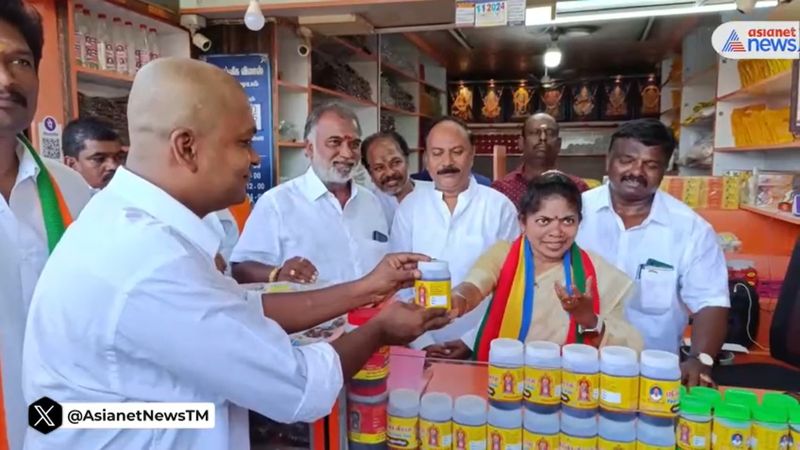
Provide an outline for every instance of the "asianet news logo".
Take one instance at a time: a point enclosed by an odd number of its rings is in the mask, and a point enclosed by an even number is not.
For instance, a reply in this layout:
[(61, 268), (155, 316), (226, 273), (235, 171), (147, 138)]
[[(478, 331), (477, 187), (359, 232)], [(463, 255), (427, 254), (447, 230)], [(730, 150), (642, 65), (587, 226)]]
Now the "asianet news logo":
[(800, 21), (735, 21), (721, 24), (712, 34), (712, 47), (723, 57), (731, 59), (800, 59)]

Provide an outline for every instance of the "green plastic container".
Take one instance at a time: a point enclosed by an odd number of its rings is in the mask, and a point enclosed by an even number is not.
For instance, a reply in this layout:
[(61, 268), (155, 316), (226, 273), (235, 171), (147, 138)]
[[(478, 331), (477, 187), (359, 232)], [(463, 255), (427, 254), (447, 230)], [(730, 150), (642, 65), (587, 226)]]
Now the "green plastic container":
[(727, 389), (724, 394), (724, 399), (725, 403), (733, 403), (746, 406), (751, 409), (755, 406), (759, 404), (758, 397), (754, 392), (748, 390), (736, 389)]
[(778, 407), (786, 409), (787, 411), (799, 404), (797, 400), (790, 396), (783, 394), (774, 392), (765, 393), (762, 397), (762, 405), (773, 407)]
[(800, 405), (796, 405), (790, 409), (789, 414), (789, 421), (790, 433), (794, 443), (796, 444), (800, 443)]
[(789, 429), (788, 424), (788, 413), (786, 408), (779, 406), (773, 406), (765, 404), (755, 406), (752, 410), (753, 418), (751, 450), (776, 450), (784, 448), (788, 445), (787, 438)]
[(717, 405), (714, 412), (713, 436), (712, 440), (714, 448), (736, 448), (747, 449), (751, 438), (751, 415), (750, 408), (745, 405), (735, 403), (731, 403), (724, 401)]
[(722, 401), (722, 394), (719, 390), (707, 387), (701, 387), (700, 386), (691, 388), (688, 395), (697, 398), (701, 398), (705, 400), (710, 403), (712, 409)]
[(710, 450), (711, 446), (712, 416), (711, 412), (712, 406), (708, 401), (700, 397), (690, 395), (686, 395), (681, 401), (678, 422), (676, 429), (676, 441), (679, 448), (686, 449), (697, 449)]

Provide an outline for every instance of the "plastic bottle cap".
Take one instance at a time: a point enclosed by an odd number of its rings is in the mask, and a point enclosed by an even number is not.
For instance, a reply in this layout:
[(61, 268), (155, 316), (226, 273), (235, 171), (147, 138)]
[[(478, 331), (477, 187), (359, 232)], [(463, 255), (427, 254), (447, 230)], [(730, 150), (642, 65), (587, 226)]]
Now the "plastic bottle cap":
[(559, 345), (555, 343), (547, 341), (530, 341), (525, 346), (526, 357), (529, 359), (560, 359), (561, 355), (561, 349)]
[(749, 408), (746, 406), (741, 404), (722, 402), (715, 409), (715, 417), (725, 419), (742, 422), (745, 421), (749, 421), (751, 417)]
[(766, 405), (757, 405), (752, 408), (754, 420), (759, 422), (770, 423), (786, 424), (788, 420), (787, 408), (781, 407), (777, 407)]
[(490, 364), (495, 361), (511, 364), (518, 363), (520, 366), (524, 364), (524, 344), (516, 339), (502, 338), (498, 338), (491, 341), (490, 345), (489, 360)]
[(444, 422), (452, 419), (453, 400), (448, 394), (434, 392), (432, 393), (427, 393), (422, 397), (420, 405), (420, 416), (429, 420), (439, 422)]
[(763, 394), (762, 399), (762, 404), (766, 406), (786, 408), (787, 410), (799, 404), (797, 400), (790, 396), (783, 394), (775, 392), (771, 392)]
[[(420, 393), (415, 390), (403, 388), (399, 388), (391, 391), (389, 395), (389, 403), (391, 407), (402, 410), (418, 411), (420, 404)], [(418, 413), (414, 413), (416, 416)]]
[(680, 412), (691, 415), (696, 415), (709, 416), (711, 413), (712, 404), (704, 398), (688, 395), (680, 400)]
[(722, 401), (722, 393), (715, 389), (707, 387), (698, 386), (692, 387), (688, 394), (688, 395), (692, 397), (704, 399), (705, 401), (709, 402), (712, 407), (714, 407)]
[(488, 416), (488, 423), (495, 427), (507, 429), (518, 429), (522, 427), (523, 423), (523, 408), (508, 410), (500, 409), (490, 405)]
[(678, 355), (668, 352), (657, 350), (644, 350), (641, 354), (641, 365), (654, 368), (665, 369), (673, 369), (679, 366), (680, 363)]
[(487, 404), (485, 400), (479, 396), (473, 395), (464, 395), (459, 397), (455, 400), (453, 416), (454, 421), (462, 424), (474, 426), (485, 424), (487, 417)]
[(636, 351), (630, 348), (618, 346), (605, 346), (600, 351), (600, 358), (601, 362), (605, 362), (611, 364), (628, 364), (637, 363), (638, 360)]
[(796, 425), (800, 425), (800, 405), (796, 405), (789, 409), (789, 423)]
[(598, 350), (594, 347), (583, 344), (570, 344), (563, 347), (562, 352), (565, 365), (575, 365), (588, 364), (592, 366), (594, 371), (598, 371), (599, 359), (598, 361), (599, 355)]
[(746, 407), (751, 408), (756, 405), (758, 405), (758, 397), (754, 392), (746, 390), (738, 389), (727, 389), (724, 394), (724, 399), (726, 403), (734, 403), (746, 406)]
[(418, 269), (423, 272), (428, 271), (445, 271), (449, 270), (448, 262), (441, 260), (434, 260), (430, 261), (421, 261), (417, 263)]
[(378, 308), (359, 308), (349, 312), (347, 318), (348, 323), (355, 326), (359, 326), (364, 325), (368, 321), (373, 318), (379, 313), (380, 309)]

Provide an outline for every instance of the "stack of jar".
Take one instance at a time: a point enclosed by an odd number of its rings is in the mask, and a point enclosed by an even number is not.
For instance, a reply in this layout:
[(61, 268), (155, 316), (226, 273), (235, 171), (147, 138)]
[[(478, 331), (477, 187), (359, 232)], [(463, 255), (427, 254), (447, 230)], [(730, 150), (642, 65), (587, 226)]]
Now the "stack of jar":
[[(355, 450), (378, 450), (386, 448), (387, 434), (387, 402), (388, 398), (387, 383), (389, 372), (389, 347), (382, 347), (371, 356), (363, 367), (349, 382), (347, 388), (348, 432), (348, 440), (349, 448)], [(345, 331), (349, 332), (364, 324), (378, 314), (379, 308), (362, 308), (349, 312)]]

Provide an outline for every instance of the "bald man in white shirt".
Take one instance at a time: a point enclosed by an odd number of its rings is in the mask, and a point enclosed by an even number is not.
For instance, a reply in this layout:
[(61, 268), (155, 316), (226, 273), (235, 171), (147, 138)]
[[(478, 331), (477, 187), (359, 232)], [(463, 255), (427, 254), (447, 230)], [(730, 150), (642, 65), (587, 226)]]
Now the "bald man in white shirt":
[[(499, 240), (514, 241), (521, 232), (517, 218), (517, 209), (505, 195), (489, 187), (480, 185), (471, 174), (474, 158), (474, 149), (471, 143), (469, 132), (464, 123), (454, 118), (443, 118), (433, 125), (427, 137), (425, 158), (426, 166), (433, 179), (433, 187), (413, 190), (400, 205), (394, 217), (390, 239), (392, 251), (408, 251), (419, 252), (449, 263), (452, 287), (458, 285), (481, 254)], [(448, 348), (461, 347), (459, 339), (477, 326), (485, 311), (488, 302), (484, 301), (480, 305), (445, 328), (425, 335), (413, 343), (414, 348), (426, 348), (431, 356), (448, 356)]]
[(356, 308), (385, 298), (420, 275), (414, 266), (424, 255), (388, 255), (369, 275), (352, 283), (310, 292), (253, 296), (216, 270), (213, 260), (221, 239), (201, 218), (244, 200), (251, 166), (259, 162), (251, 144), (256, 128), (247, 97), (238, 82), (221, 69), (193, 59), (161, 58), (141, 68), (132, 86), (128, 108), (131, 147), (126, 168), (120, 168), (106, 189), (96, 195), (80, 217), (67, 232), (45, 268), (33, 298), (26, 333), (24, 353), (24, 394), (29, 403), (46, 396), (58, 402), (212, 402), (215, 406), (215, 427), (208, 429), (61, 429), (45, 434), (29, 427), (25, 442), (25, 449), (142, 449), (154, 446), (165, 449), (246, 450), (249, 446), (247, 409), (280, 422), (312, 421), (329, 414), (344, 385), (380, 346), (403, 344), (449, 321), (445, 314), (397, 303), (386, 306), (372, 321), (332, 342), (293, 347), (287, 333), (306, 329)]

